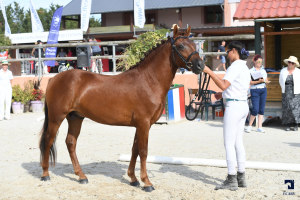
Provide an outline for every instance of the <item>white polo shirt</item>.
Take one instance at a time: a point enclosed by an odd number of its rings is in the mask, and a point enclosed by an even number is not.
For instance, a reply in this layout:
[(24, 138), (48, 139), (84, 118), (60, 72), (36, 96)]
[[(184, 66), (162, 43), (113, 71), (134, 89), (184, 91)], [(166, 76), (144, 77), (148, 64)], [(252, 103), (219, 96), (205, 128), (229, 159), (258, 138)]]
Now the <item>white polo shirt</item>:
[(227, 89), (223, 91), (222, 95), (224, 99), (230, 99), (247, 100), (247, 93), (250, 86), (250, 79), (251, 81), (250, 73), (249, 69), (246, 64), (246, 61), (242, 60), (235, 60), (227, 70), (225, 75), (223, 79), (229, 81), (231, 84)]
[(11, 87), (11, 82), (9, 81), (13, 79), (13, 77), (12, 72), (9, 70), (8, 69), (5, 73), (3, 69), (1, 69), (0, 72), (0, 87)]

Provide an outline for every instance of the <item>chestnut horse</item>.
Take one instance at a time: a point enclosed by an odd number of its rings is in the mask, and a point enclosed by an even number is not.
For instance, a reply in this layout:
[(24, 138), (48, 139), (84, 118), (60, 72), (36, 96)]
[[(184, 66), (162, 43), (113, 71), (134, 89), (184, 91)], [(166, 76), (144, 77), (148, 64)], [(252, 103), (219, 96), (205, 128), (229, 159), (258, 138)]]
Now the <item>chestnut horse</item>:
[(40, 141), (41, 160), (41, 164), (43, 171), (41, 180), (44, 181), (50, 180), (48, 169), (49, 165), (49, 157), (55, 166), (55, 140), (57, 132), (63, 120), (66, 118), (68, 122), (68, 133), (65, 141), (67, 146), (74, 169), (75, 174), (79, 176), (79, 183), (88, 183), (88, 179), (83, 172), (79, 164), (76, 153), (76, 145), (83, 120), (85, 117), (102, 124), (137, 127), (133, 143), (131, 159), (127, 173), (131, 180), (130, 184), (137, 187), (139, 183), (135, 175), (135, 168), (137, 156), (140, 156), (141, 166), (140, 178), (144, 183), (144, 191), (151, 191), (154, 189), (147, 175), (146, 166), (146, 162), (148, 150), (148, 139), (150, 127), (159, 119), (165, 106), (166, 96), (178, 67), (185, 67), (197, 74), (203, 69), (204, 64), (195, 50), (195, 44), (188, 37), (191, 31), (190, 26), (186, 31), (183, 36), (180, 35), (177, 27), (175, 27), (173, 33), (173, 37), (163, 42), (149, 52), (141, 62), (131, 69), (115, 76), (102, 75), (80, 70), (71, 70), (60, 73), (49, 81), (46, 92), (45, 107), (45, 119)]

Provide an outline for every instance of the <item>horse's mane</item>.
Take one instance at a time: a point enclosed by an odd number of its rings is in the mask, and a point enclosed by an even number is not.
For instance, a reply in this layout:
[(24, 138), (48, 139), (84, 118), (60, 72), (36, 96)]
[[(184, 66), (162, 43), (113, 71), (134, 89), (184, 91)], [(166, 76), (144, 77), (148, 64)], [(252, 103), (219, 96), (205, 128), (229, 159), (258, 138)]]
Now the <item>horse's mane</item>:
[(146, 61), (148, 57), (151, 53), (155, 51), (160, 47), (170, 41), (170, 37), (169, 36), (167, 40), (161, 40), (161, 42), (156, 44), (156, 46), (155, 46), (151, 49), (146, 52), (143, 58), (141, 58), (139, 62), (138, 62), (134, 65), (130, 67), (127, 71), (133, 69), (137, 68), (138, 67)]

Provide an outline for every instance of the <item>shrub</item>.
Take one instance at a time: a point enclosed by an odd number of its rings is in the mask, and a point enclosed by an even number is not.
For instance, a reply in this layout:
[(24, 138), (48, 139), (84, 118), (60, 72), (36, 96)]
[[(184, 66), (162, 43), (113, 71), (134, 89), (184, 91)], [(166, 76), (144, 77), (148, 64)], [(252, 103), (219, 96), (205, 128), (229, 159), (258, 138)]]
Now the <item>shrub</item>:
[(132, 66), (133, 66), (137, 63), (143, 58), (144, 58), (145, 53), (147, 52), (157, 45), (161, 40), (165, 39), (166, 33), (169, 30), (165, 29), (161, 29), (153, 32), (147, 32), (143, 34), (139, 35), (138, 39), (132, 43), (126, 48), (124, 53), (122, 54), (126, 57), (120, 58), (117, 64), (118, 69), (121, 69), (122, 71), (127, 70)]

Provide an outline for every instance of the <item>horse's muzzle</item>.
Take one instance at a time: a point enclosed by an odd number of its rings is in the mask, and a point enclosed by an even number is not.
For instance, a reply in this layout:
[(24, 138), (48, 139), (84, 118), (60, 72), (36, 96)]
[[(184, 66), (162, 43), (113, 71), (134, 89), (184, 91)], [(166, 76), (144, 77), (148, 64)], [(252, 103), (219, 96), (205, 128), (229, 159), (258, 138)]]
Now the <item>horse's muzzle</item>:
[(193, 73), (198, 74), (200, 74), (203, 70), (205, 66), (205, 62), (199, 59), (196, 59), (192, 61), (192, 69)]

